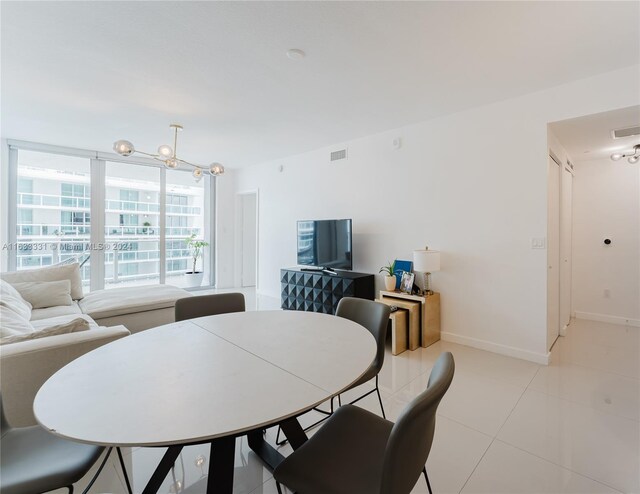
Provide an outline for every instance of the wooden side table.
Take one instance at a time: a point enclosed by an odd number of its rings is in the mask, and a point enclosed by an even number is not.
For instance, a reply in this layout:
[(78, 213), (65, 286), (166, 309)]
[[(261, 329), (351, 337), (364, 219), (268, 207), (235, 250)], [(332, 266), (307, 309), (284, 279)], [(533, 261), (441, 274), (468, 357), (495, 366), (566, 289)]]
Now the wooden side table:
[(409, 349), (414, 350), (420, 347), (420, 304), (416, 301), (397, 299), (389, 297), (382, 297), (376, 301), (392, 306), (395, 306), (399, 308), (408, 310), (409, 315), (408, 322), (409, 345)]
[[(393, 305), (401, 306), (397, 301), (417, 302), (421, 303), (422, 308), (420, 325), (421, 331), (421, 347), (428, 347), (440, 339), (441, 328), (440, 303), (440, 294), (436, 292), (430, 295), (425, 296), (419, 295), (413, 295), (397, 291), (380, 291), (380, 301)], [(391, 299), (391, 303), (387, 302)]]
[(409, 341), (407, 320), (408, 311), (403, 309), (398, 309), (390, 314), (389, 319), (391, 326), (391, 343), (392, 355), (397, 355), (407, 350)]

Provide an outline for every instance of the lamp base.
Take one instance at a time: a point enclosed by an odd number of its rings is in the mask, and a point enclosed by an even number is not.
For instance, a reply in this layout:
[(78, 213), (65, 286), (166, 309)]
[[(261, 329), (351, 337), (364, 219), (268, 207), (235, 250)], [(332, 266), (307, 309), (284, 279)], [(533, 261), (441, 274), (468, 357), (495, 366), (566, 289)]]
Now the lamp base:
[(422, 292), (422, 295), (427, 296), (432, 295), (434, 294), (433, 290), (430, 289), (430, 277), (431, 273), (427, 272), (425, 272), (424, 274), (423, 272), (424, 280), (424, 288)]

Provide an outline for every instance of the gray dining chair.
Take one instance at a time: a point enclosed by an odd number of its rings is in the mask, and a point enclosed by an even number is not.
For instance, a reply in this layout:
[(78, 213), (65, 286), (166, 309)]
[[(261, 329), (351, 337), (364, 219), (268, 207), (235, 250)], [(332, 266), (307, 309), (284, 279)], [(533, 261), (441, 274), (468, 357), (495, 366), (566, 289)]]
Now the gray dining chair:
[(175, 306), (175, 321), (181, 321), (205, 316), (245, 311), (245, 301), (243, 293), (220, 293), (215, 294), (181, 298), (177, 300)]
[[(366, 371), (349, 389), (352, 389), (375, 378), (374, 388), (349, 403), (352, 405), (369, 395), (376, 392), (383, 417), (387, 418), (385, 412), (379, 389), (378, 376), (384, 363), (386, 338), (390, 312), (390, 306), (366, 299), (351, 297), (343, 297), (339, 302), (336, 309), (336, 316), (351, 320), (363, 326), (370, 331), (376, 341), (376, 355), (372, 363)], [(334, 399), (331, 398), (329, 411), (317, 407), (313, 409), (326, 416), (305, 428), (305, 432), (315, 427), (330, 417), (334, 412)], [(280, 427), (276, 436), (276, 445), (283, 445), (287, 440), (280, 441)], [(342, 405), (340, 395), (338, 395), (338, 404)]]
[[(57, 437), (38, 425), (29, 427), (13, 428), (7, 422), (0, 395), (1, 434), (0, 439), (0, 493), (5, 494), (38, 494), (61, 488), (67, 488), (70, 494), (74, 491), (73, 485), (86, 475), (102, 454), (107, 451), (98, 469), (83, 492), (87, 494), (105, 465), (113, 448), (109, 448), (78, 443)], [(128, 491), (131, 494), (132, 491), (120, 449), (116, 448)]]
[(452, 382), (455, 366), (452, 354), (447, 352), (440, 355), (431, 372), (426, 390), (413, 399), (402, 411), (395, 424), (368, 411), (354, 406), (347, 405), (340, 407), (319, 431), (278, 465), (273, 472), (279, 494), (283, 492), (280, 483), (300, 494), (409, 494), (423, 472), (430, 493), (432, 492), (425, 465), (434, 439), (437, 407)]

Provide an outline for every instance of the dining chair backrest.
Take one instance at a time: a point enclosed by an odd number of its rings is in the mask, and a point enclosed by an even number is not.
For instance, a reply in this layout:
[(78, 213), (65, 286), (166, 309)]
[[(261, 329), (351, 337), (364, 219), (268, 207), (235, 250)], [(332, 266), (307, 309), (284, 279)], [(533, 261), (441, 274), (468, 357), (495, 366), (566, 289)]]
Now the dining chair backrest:
[(182, 298), (177, 300), (175, 306), (175, 321), (181, 321), (205, 316), (245, 311), (245, 301), (243, 293), (222, 293), (215, 294)]
[(375, 369), (377, 374), (383, 366), (385, 353), (385, 343), (390, 312), (390, 307), (381, 303), (366, 299), (350, 297), (343, 297), (339, 302), (336, 311), (336, 316), (351, 320), (363, 326), (370, 331), (376, 341), (377, 347), (377, 351), (375, 359), (372, 365)]
[(393, 427), (386, 447), (382, 475), (380, 494), (392, 494), (400, 492), (410, 492), (425, 466), (432, 444), (434, 437), (437, 407), (452, 382), (455, 366), (453, 357), (450, 352), (445, 352), (437, 360), (431, 372), (427, 388), (407, 405), (401, 413)]

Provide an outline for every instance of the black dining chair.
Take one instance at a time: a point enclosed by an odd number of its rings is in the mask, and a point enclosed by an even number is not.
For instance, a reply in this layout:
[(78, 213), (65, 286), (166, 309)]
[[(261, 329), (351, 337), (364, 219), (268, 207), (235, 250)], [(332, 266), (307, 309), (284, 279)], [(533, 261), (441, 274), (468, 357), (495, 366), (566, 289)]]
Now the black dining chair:
[[(376, 392), (383, 417), (387, 418), (385, 412), (379, 389), (378, 375), (384, 363), (386, 338), (390, 312), (390, 306), (366, 299), (351, 297), (343, 297), (338, 304), (335, 315), (355, 322), (365, 327), (374, 336), (376, 343), (376, 356), (372, 363), (366, 371), (349, 389), (359, 386), (375, 378), (374, 388), (349, 403), (352, 405), (369, 395)], [(305, 432), (320, 424), (334, 413), (334, 401), (333, 397), (330, 401), (330, 407), (328, 411), (317, 408), (313, 408), (326, 416), (305, 428)], [(283, 445), (287, 440), (280, 441), (280, 428), (276, 436), (276, 445)], [(341, 405), (341, 398), (338, 394), (338, 404)]]
[(175, 321), (181, 321), (205, 316), (245, 311), (245, 301), (243, 293), (220, 293), (216, 294), (188, 297), (182, 298), (177, 300), (175, 306)]
[[(113, 448), (109, 448), (78, 443), (57, 437), (38, 425), (29, 427), (13, 428), (7, 422), (0, 395), (1, 432), (0, 443), (0, 493), (5, 494), (38, 494), (61, 488), (67, 488), (70, 494), (74, 491), (73, 485), (85, 476), (105, 451), (104, 457), (97, 471), (83, 492), (87, 494), (105, 465)], [(116, 448), (128, 492), (132, 493), (131, 487), (120, 448)]]
[(395, 424), (368, 411), (354, 406), (347, 405), (340, 407), (310, 439), (281, 462), (273, 472), (279, 494), (282, 494), (281, 483), (298, 494), (409, 494), (423, 472), (430, 494), (431, 488), (425, 465), (434, 439), (437, 407), (451, 384), (454, 374), (455, 366), (452, 354), (447, 352), (440, 355), (431, 372), (426, 390), (413, 399), (402, 411)]

